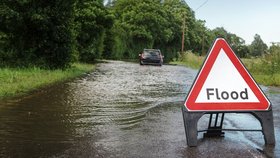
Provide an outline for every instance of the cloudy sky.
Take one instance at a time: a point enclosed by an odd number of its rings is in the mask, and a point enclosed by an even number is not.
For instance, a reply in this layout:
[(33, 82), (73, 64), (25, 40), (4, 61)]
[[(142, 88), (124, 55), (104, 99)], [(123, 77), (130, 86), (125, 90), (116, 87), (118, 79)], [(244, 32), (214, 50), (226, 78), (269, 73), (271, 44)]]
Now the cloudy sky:
[(280, 42), (280, 0), (267, 0), (269, 1), (261, 0), (185, 0), (190, 7), (195, 11), (196, 19), (206, 20), (206, 26), (211, 29), (218, 27), (224, 27), (227, 31), (235, 34), (242, 38), (246, 41), (246, 44), (250, 44), (253, 40), (255, 34), (259, 34), (264, 42), (269, 45), (271, 45), (271, 42)]

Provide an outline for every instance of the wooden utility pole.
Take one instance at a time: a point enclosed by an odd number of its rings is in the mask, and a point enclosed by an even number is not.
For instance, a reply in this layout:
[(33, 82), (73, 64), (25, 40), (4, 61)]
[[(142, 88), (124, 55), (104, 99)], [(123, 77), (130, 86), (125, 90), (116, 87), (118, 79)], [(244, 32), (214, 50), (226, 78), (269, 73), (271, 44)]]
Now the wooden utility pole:
[(204, 55), (205, 54), (204, 50), (204, 46), (205, 38), (204, 40), (205, 36), (204, 38), (204, 33), (203, 31), (202, 42), (202, 50), (201, 55)]
[(181, 52), (183, 53), (184, 52), (185, 38), (185, 32), (186, 22), (185, 15), (183, 15), (183, 20), (182, 33), (182, 43)]
[(181, 54), (183, 54), (184, 50), (184, 43), (185, 37), (184, 39), (185, 35), (185, 15), (183, 15), (183, 20), (182, 33), (182, 37), (181, 50)]

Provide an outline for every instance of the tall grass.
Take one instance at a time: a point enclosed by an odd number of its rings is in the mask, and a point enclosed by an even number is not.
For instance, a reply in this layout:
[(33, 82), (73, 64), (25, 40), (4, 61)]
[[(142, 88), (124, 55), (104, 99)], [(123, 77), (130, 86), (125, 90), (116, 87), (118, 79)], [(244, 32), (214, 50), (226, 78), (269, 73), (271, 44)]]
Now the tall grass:
[(271, 54), (269, 54), (261, 58), (247, 59), (242, 59), (242, 60), (246, 67), (250, 72), (253, 76), (256, 81), (264, 85), (273, 86), (280, 86), (280, 65), (276, 58), (272, 57), (275, 55)]
[[(246, 59), (241, 59), (245, 66), (252, 75), (255, 80), (260, 84), (270, 86), (280, 86), (280, 52), (276, 51), (275, 51), (270, 54), (268, 54), (262, 57)], [(185, 52), (179, 59), (170, 63), (175, 64), (184, 65), (195, 69), (199, 69), (201, 66), (205, 58), (204, 56), (198, 56), (190, 52)]]
[(94, 68), (94, 66), (89, 64), (84, 64), (76, 63), (72, 65), (72, 67), (65, 70), (46, 70), (34, 67), (32, 68), (25, 68), (21, 69), (19, 68), (1, 68), (0, 71), (0, 98), (10, 97), (13, 96), (22, 95), (26, 93), (44, 86), (76, 77), (86, 72), (92, 71)]

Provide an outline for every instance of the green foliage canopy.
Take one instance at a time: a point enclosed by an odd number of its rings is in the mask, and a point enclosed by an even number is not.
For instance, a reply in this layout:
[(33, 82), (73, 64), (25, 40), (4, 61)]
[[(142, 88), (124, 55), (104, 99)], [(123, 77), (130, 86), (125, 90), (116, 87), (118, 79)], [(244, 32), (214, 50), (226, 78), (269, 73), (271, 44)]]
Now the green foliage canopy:
[(99, 58), (114, 59), (137, 59), (140, 52), (145, 48), (153, 48), (160, 49), (163, 53), (167, 62), (180, 56), (181, 47), (203, 56), (209, 48), (216, 37), (225, 37), (239, 57), (258, 56), (262, 56), (267, 50), (266, 44), (262, 41), (260, 36), (256, 34), (254, 40), (250, 46), (246, 45), (244, 40), (235, 34), (228, 32), (222, 27), (218, 27), (212, 30), (208, 29), (205, 25), (205, 21), (196, 19), (194, 11), (190, 8), (184, 0), (109, 0), (107, 5), (104, 6), (104, 0), (52, 0), (48, 1), (42, 0), (2, 0), (0, 4), (0, 66), (35, 66), (52, 69), (68, 67), (73, 61), (91, 62)]
[(106, 9), (103, 4), (102, 0), (91, 1), (93, 0), (79, 0), (76, 2), (75, 15), (75, 20), (77, 36), (76, 38), (77, 40), (77, 44), (80, 60), (86, 62), (90, 62), (100, 58), (104, 49), (104, 45), (105, 33), (106, 29), (109, 29), (113, 24), (113, 18)]
[(213, 35), (214, 39), (216, 37), (222, 37), (226, 39), (230, 44), (232, 48), (239, 57), (244, 57), (248, 56), (249, 52), (249, 50), (248, 46), (245, 45), (245, 40), (244, 40), (240, 37), (235, 34), (231, 33), (230, 33), (227, 31), (222, 27), (218, 27), (212, 30)]
[(255, 34), (254, 39), (251, 44), (250, 47), (251, 56), (260, 56), (264, 55), (267, 50), (268, 47), (267, 46), (262, 40), (260, 36), (261, 35)]
[(115, 43), (113, 47), (115, 48), (116, 57), (125, 58), (137, 58), (139, 52), (143, 50), (143, 48), (157, 48), (161, 49), (165, 56), (167, 60), (172, 59), (180, 49), (181, 42), (182, 26), (184, 20), (187, 23), (191, 23), (191, 21), (194, 21), (194, 14), (184, 1), (176, 0), (168, 0), (164, 1), (158, 0), (118, 0), (114, 1), (111, 7), (116, 18), (116, 21), (113, 28), (115, 35)]
[(48, 1), (40, 0), (36, 1), (28, 0), (16, 0), (12, 1), (8, 0), (3, 0), (0, 4), (0, 33), (1, 31), (5, 38), (4, 40), (5, 44), (2, 48), (0, 56), (1, 64), (15, 66), (25, 66), (36, 65), (41, 67), (56, 68), (64, 68), (69, 66), (73, 58), (74, 52), (74, 28), (73, 24), (74, 16), (74, 0), (52, 0)]

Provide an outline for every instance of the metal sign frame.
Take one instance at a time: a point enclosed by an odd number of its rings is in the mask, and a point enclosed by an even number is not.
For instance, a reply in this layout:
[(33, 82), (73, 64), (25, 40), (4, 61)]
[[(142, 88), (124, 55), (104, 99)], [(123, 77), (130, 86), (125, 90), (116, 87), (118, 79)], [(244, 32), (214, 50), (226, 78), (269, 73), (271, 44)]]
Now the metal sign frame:
[[(197, 128), (197, 124), (199, 120), (202, 116), (206, 114), (221, 113), (221, 111), (215, 112), (191, 112), (186, 109), (183, 105), (182, 109), (184, 124), (187, 142), (187, 146), (193, 147), (197, 146), (197, 138), (198, 132), (204, 132), (204, 131), (208, 132), (212, 131), (215, 133), (211, 136), (223, 136), (223, 131), (231, 131), (227, 129), (222, 129), (222, 123), (224, 122), (221, 122), (220, 128), (217, 128), (216, 131), (208, 127), (208, 129), (203, 131), (198, 131)], [(272, 108), (269, 109), (271, 110), (265, 111), (250, 111), (252, 112), (246, 111), (242, 112), (238, 111), (234, 112), (235, 111), (225, 112), (222, 113), (247, 113), (251, 114), (256, 117), (259, 121), (261, 125), (262, 129), (258, 130), (249, 130), (251, 129), (245, 130), (236, 129), (233, 131), (261, 131), (264, 136), (265, 144), (270, 145), (275, 145), (275, 135), (274, 130), (273, 115)]]

